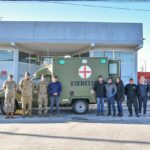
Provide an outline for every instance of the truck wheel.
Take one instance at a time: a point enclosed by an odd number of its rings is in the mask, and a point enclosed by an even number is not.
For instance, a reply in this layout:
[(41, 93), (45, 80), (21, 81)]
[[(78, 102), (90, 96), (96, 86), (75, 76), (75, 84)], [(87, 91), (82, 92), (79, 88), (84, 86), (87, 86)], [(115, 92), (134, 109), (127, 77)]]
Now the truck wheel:
[[(6, 114), (5, 110), (4, 101), (3, 101), (0, 106), (1, 112), (4, 116)], [(14, 114), (16, 110), (16, 105), (15, 103)]]
[(6, 114), (5, 111), (4, 104), (4, 100), (1, 104), (0, 108), (1, 110), (1, 112), (4, 116)]
[(78, 114), (83, 114), (87, 113), (88, 109), (89, 109), (88, 102), (85, 100), (78, 100), (74, 101), (74, 102), (72, 106), (73, 111)]

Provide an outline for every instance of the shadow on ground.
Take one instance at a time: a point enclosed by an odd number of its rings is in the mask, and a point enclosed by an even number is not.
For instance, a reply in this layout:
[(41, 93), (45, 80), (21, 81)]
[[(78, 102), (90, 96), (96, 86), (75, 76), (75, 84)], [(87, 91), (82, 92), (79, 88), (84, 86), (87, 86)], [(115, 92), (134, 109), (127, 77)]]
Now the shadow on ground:
[(92, 123), (103, 123), (120, 124), (141, 124), (150, 125), (150, 114), (145, 115), (147, 116), (134, 117), (136, 116), (130, 117), (128, 117), (128, 112), (126, 108), (124, 111), (124, 115), (123, 117), (119, 117), (115, 116), (116, 117), (109, 116), (108, 118), (107, 113), (107, 109), (105, 112), (105, 116), (96, 116), (96, 109), (90, 109), (90, 111), (86, 114), (81, 115), (75, 114), (73, 113), (71, 109), (63, 109), (62, 108), (61, 113), (58, 117), (55, 113), (53, 116), (41, 117), (40, 118), (37, 114), (37, 110), (34, 110), (33, 113), (33, 117), (27, 117), (23, 118), (20, 114), (15, 115), (15, 118), (11, 119), (5, 119), (5, 117), (4, 115), (0, 115), (0, 124), (11, 124), (15, 123), (19, 124), (24, 123), (30, 123), (35, 124), (40, 123), (38, 124), (55, 123), (64, 123), (75, 122)]
[(30, 137), (41, 138), (56, 139), (71, 140), (78, 140), (82, 141), (95, 142), (106, 142), (113, 143), (128, 144), (135, 144), (150, 145), (150, 141), (141, 141), (129, 140), (125, 140), (111, 139), (93, 138), (80, 137), (66, 136), (61, 136), (47, 135), (35, 134), (21, 133), (5, 132), (0, 132), (1, 135), (19, 136)]

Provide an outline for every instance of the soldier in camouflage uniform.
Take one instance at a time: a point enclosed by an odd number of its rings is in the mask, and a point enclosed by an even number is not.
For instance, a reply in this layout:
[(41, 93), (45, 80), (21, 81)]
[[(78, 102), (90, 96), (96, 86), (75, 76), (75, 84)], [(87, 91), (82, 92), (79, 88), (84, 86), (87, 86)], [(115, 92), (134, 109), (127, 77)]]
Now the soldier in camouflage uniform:
[(27, 72), (26, 72), (24, 77), (20, 82), (19, 87), (20, 85), (21, 95), (22, 93), (21, 97), (22, 105), (23, 115), (25, 118), (26, 108), (28, 104), (28, 115), (31, 116), (32, 116), (32, 105), (33, 95), (32, 90), (33, 92), (33, 82), (30, 78), (30, 74)]
[(48, 84), (45, 78), (44, 79), (44, 75), (41, 76), (41, 81), (39, 82), (38, 91), (38, 101), (39, 111), (39, 115), (42, 115), (42, 109), (43, 111), (42, 106), (44, 106), (44, 115), (47, 115), (48, 107), (48, 101), (47, 86)]
[(5, 98), (4, 105), (6, 114), (6, 118), (9, 118), (9, 114), (10, 115), (12, 116), (10, 116), (12, 119), (14, 114), (15, 100), (16, 85), (16, 83), (17, 82), (13, 81), (13, 75), (9, 75), (8, 78), (8, 80), (4, 82), (3, 87), (3, 88), (5, 92)]

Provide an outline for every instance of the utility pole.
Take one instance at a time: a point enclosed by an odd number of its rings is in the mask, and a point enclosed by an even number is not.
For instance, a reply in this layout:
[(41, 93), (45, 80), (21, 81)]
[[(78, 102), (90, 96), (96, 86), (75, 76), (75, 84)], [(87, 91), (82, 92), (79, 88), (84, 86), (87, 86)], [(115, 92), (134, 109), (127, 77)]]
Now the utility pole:
[(144, 65), (143, 63), (141, 70), (142, 68), (142, 72), (146, 71), (145, 72), (147, 71), (147, 64), (146, 59), (142, 59), (140, 60), (144, 62)]
[(145, 69), (145, 73), (147, 70), (147, 64), (145, 59), (144, 61)]

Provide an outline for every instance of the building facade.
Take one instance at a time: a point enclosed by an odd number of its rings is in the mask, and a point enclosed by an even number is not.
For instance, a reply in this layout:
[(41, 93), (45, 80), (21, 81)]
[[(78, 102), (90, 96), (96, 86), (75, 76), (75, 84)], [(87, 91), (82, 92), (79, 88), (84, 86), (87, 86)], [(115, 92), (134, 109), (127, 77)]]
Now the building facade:
[(143, 28), (141, 23), (112, 23), (90, 22), (25, 22), (19, 22), (1, 21), (0, 24), (0, 88), (4, 80), (6, 80), (8, 74), (13, 74), (17, 82), (22, 78), (25, 71), (31, 72), (31, 75), (45, 64), (50, 63), (51, 57), (56, 56), (63, 56), (67, 55), (85, 57), (107, 57), (110, 59), (121, 59), (121, 76), (124, 82), (127, 83), (129, 78), (134, 78), (137, 83), (137, 51), (142, 47), (143, 43)]

